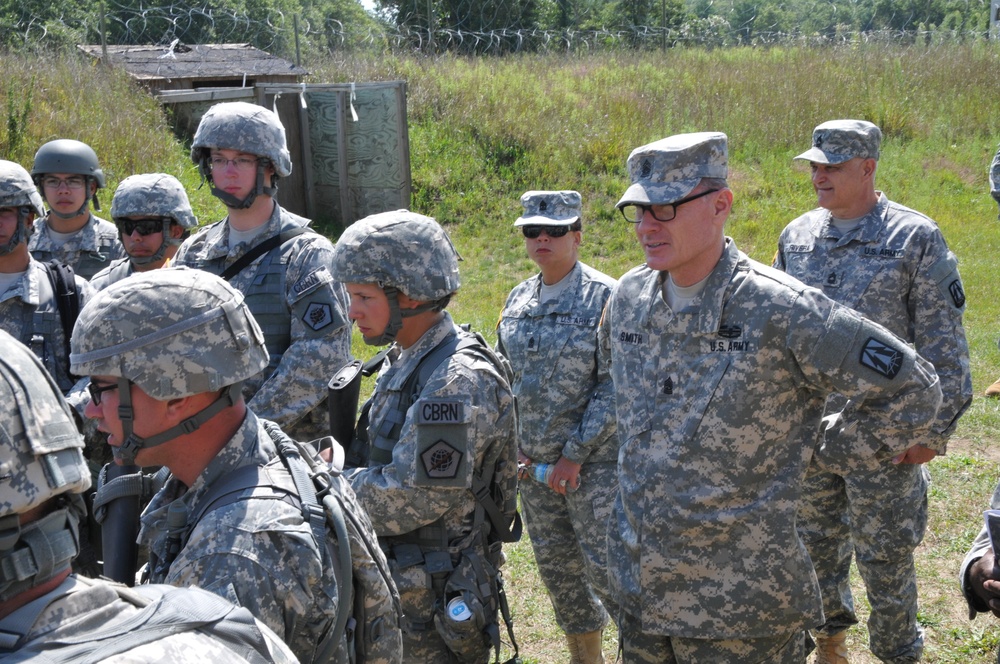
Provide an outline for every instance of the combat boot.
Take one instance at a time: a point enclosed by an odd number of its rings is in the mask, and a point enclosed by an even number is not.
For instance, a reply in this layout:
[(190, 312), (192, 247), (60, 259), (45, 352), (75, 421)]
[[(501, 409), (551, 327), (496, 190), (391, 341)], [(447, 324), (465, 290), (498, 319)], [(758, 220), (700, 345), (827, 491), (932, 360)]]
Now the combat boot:
[(1000, 397), (1000, 379), (992, 384), (984, 391), (984, 396), (993, 398)]
[(566, 637), (571, 658), (569, 664), (605, 664), (605, 659), (602, 650), (602, 631), (598, 630), (593, 632), (571, 635), (567, 634)]
[(815, 634), (816, 648), (816, 654), (813, 660), (814, 664), (849, 664), (847, 647), (846, 646), (846, 630), (833, 635)]

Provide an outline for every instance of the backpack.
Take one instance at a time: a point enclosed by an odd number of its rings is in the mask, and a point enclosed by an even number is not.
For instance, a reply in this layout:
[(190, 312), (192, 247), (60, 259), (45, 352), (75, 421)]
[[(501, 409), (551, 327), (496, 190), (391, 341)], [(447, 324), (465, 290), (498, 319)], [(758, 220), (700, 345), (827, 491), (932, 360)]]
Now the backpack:
[[(197, 588), (177, 588), (161, 585), (151, 585), (133, 589), (115, 584), (108, 584), (121, 599), (141, 609), (137, 614), (73, 638), (67, 637), (58, 641), (42, 638), (12, 652), (0, 649), (0, 659), (7, 661), (29, 661), (41, 664), (86, 664), (95, 663), (182, 632), (197, 631), (210, 636), (252, 664), (266, 664), (271, 661), (265, 638), (246, 609), (234, 605), (214, 594)], [(78, 576), (76, 582), (92, 586), (103, 583)], [(29, 611), (32, 623), (48, 602)], [(24, 629), (32, 624), (25, 620)]]
[[(315, 662), (332, 662), (358, 664), (366, 662), (400, 662), (402, 655), (400, 624), (402, 613), (399, 595), (369, 518), (357, 501), (348, 483), (342, 476), (339, 463), (329, 467), (317, 460), (311, 447), (290, 439), (274, 422), (262, 420), (265, 429), (278, 449), (278, 455), (264, 466), (243, 466), (210, 487), (186, 523), (192, 528), (208, 512), (244, 499), (244, 491), (258, 487), (266, 487), (298, 503), (317, 543), (325, 565), (332, 565), (337, 579), (339, 600), (334, 626), (317, 648)], [(347, 660), (338, 660), (336, 654), (342, 637), (346, 637)], [(288, 476), (293, 484), (295, 493), (279, 478)]]

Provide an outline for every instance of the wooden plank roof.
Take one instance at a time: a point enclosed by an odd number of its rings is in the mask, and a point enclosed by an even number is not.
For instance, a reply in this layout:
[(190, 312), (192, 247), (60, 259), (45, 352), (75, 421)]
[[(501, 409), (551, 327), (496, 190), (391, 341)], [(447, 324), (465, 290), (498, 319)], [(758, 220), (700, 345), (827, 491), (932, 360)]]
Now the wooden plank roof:
[[(123, 67), (130, 75), (139, 80), (174, 79), (211, 79), (265, 76), (284, 76), (293, 77), (298, 80), (309, 72), (285, 59), (274, 56), (249, 44), (224, 44), (176, 45), (172, 48), (167, 46), (141, 45), (107, 46), (108, 57), (112, 66)], [(102, 59), (102, 45), (78, 45), (78, 49), (95, 58)]]

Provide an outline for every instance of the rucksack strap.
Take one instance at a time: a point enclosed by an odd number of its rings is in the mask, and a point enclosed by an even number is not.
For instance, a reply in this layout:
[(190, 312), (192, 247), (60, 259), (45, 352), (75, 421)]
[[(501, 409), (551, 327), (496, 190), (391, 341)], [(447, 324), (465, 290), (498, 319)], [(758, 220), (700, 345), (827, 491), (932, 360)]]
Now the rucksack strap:
[(250, 249), (220, 274), (221, 278), (228, 281), (239, 273), (259, 257), (280, 246), (289, 240), (300, 235), (314, 231), (306, 227), (302, 226), (283, 231), (276, 235), (272, 236)]
[(80, 294), (77, 288), (74, 271), (71, 266), (56, 260), (43, 262), (55, 297), (63, 330), (65, 358), (70, 356), (70, 338), (80, 311)]

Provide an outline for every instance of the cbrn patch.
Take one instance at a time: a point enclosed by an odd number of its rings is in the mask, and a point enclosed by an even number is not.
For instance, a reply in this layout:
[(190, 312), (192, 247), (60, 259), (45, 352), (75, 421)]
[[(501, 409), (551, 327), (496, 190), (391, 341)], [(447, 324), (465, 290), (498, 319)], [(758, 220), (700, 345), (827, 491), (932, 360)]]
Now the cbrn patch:
[(443, 440), (439, 440), (421, 454), (421, 458), (427, 477), (431, 479), (454, 479), (461, 465), (463, 453), (453, 447)]
[(873, 337), (869, 337), (861, 349), (860, 363), (889, 379), (893, 379), (901, 371), (904, 356), (903, 352), (884, 343)]
[(327, 303), (315, 302), (309, 304), (305, 312), (302, 317), (304, 324), (314, 331), (318, 331), (329, 325), (333, 322), (331, 305)]

